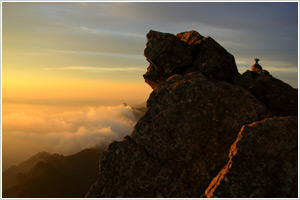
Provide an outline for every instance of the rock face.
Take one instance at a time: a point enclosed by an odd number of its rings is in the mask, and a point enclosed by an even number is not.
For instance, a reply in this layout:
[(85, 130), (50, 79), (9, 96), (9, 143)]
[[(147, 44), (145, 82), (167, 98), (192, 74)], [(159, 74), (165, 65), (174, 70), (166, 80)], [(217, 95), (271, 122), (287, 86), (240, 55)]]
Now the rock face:
[(234, 58), (231, 54), (226, 51), (223, 47), (210, 37), (205, 37), (205, 38), (195, 31), (184, 32), (176, 35), (158, 32), (151, 30), (147, 35), (147, 45), (144, 54), (150, 64), (144, 77), (146, 82), (153, 88), (154, 88), (160, 83), (164, 81), (172, 75), (177, 74), (183, 74), (195, 71), (200, 71), (207, 76), (215, 79), (229, 82), (233, 82), (233, 80), (238, 73)]
[(298, 90), (293, 88), (289, 85), (275, 78), (270, 75), (266, 74), (266, 72), (259, 73), (255, 71), (251, 71), (247, 70), (242, 76), (247, 83), (249, 91), (258, 99), (266, 105), (271, 112), (272, 110), (273, 116), (298, 116)]
[[(273, 77), (262, 72), (258, 76), (252, 77), (259, 72), (254, 71), (248, 76), (239, 74), (233, 56), (229, 53), (213, 39), (209, 37), (204, 37), (195, 31), (183, 32), (176, 35), (151, 31), (147, 35), (148, 40), (145, 51), (145, 56), (150, 63), (147, 72), (144, 76), (147, 83), (154, 89), (147, 102), (147, 113), (139, 120), (130, 136), (125, 137), (122, 142), (113, 142), (102, 155), (100, 161), (100, 173), (99, 177), (88, 193), (86, 197), (124, 197), (128, 198), (165, 197), (187, 198), (192, 197), (197, 198), (205, 196), (205, 191), (212, 180), (228, 162), (228, 152), (243, 125), (248, 124), (274, 116), (274, 112), (266, 102), (270, 102), (261, 99), (250, 89), (257, 85), (270, 89), (273, 85), (266, 85), (261, 78), (267, 76), (266, 80)], [(272, 164), (265, 163), (269, 168)], [(268, 131), (269, 124), (264, 131)], [(266, 94), (262, 94), (264, 98)]]
[(241, 78), (237, 79), (238, 75), (234, 81), (234, 84), (242, 86), (250, 92), (258, 99), (266, 105), (270, 111), (272, 111), (273, 116), (298, 116), (298, 90), (293, 88), (289, 85), (273, 77), (268, 71), (263, 69), (261, 65), (258, 64), (259, 58), (254, 59), (255, 63), (251, 67), (251, 71), (247, 70), (247, 71), (243, 73)]
[(150, 31), (147, 35), (147, 44), (144, 53), (145, 56), (151, 65), (148, 68), (147, 72), (144, 76), (147, 83), (153, 88), (155, 88), (157, 84), (165, 80), (169, 77), (174, 74), (183, 72), (187, 68), (192, 64), (192, 49), (190, 45), (182, 41), (172, 34), (166, 33), (162, 33), (154, 31)]
[(213, 39), (211, 37), (207, 37), (203, 39), (199, 45), (199, 50), (195, 60), (193, 64), (193, 67), (198, 69), (206, 75), (212, 78), (223, 81), (232, 82), (234, 78), (238, 73), (237, 67), (236, 66), (234, 57), (229, 53), (219, 44)]
[(277, 118), (271, 118), (245, 126), (241, 130), (236, 141), (232, 146), (229, 155), (230, 160), (227, 164), (213, 180), (206, 191), (207, 197), (234, 198), (297, 198), (298, 194), (298, 117), (279, 117)]
[(237, 134), (242, 125), (263, 119), (269, 115), (267, 108), (245, 90), (228, 83), (208, 80), (200, 71), (184, 75), (174, 75), (164, 82), (158, 85), (151, 94), (147, 103), (148, 111), (136, 125), (132, 134), (123, 141), (114, 143), (109, 146), (107, 151), (103, 153), (100, 165), (100, 177), (89, 193), (87, 197), (200, 197), (212, 179), (228, 161), (227, 153)]

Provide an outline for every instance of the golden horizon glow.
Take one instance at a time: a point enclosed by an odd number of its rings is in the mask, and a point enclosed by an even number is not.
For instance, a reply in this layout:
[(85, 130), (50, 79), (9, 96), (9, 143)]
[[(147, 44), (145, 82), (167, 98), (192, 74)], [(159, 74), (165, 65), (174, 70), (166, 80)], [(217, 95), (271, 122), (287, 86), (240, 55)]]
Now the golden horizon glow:
[[(261, 58), (261, 65), (273, 75), (297, 88), (298, 83), (298, 70), (297, 33), (296, 3), (282, 3), (264, 4), (254, 16), (251, 8), (255, 8), (260, 3), (243, 4), (226, 2), (227, 7), (220, 3), (185, 2), (179, 3), (151, 3), (74, 2), (2, 2), (2, 105), (3, 129), (2, 135), (3, 143), (3, 166), (7, 167), (26, 159), (38, 151), (49, 150), (56, 145), (63, 147), (64, 140), (71, 146), (71, 141), (78, 142), (78, 151), (85, 147), (81, 142), (85, 142), (89, 148), (96, 138), (98, 143), (104, 138), (115, 139), (119, 132), (129, 134), (135, 120), (132, 109), (125, 106), (117, 106), (124, 103), (134, 106), (146, 102), (152, 90), (143, 78), (149, 64), (143, 56), (145, 45), (147, 41), (146, 36), (150, 29), (174, 34), (189, 30), (196, 30), (201, 34), (212, 37), (234, 55), (241, 73), (250, 68), (255, 57)], [(246, 10), (242, 15), (237, 15), (236, 10)], [(211, 13), (215, 13), (219, 20), (211, 17)], [(98, 118), (89, 116), (94, 112)], [(45, 135), (38, 132), (48, 132)]]
[(58, 78), (54, 81), (50, 78), (40, 78), (27, 76), (23, 79), (22, 77), (14, 76), (14, 78), (9, 79), (3, 78), (3, 99), (64, 99), (97, 99), (110, 100), (116, 99), (120, 100), (119, 104), (124, 102), (129, 103), (133, 102), (137, 104), (142, 103), (146, 100), (150, 93), (152, 89), (148, 86), (143, 85), (135, 83), (123, 83), (111, 81), (82, 80), (70, 79), (66, 80), (62, 78)]

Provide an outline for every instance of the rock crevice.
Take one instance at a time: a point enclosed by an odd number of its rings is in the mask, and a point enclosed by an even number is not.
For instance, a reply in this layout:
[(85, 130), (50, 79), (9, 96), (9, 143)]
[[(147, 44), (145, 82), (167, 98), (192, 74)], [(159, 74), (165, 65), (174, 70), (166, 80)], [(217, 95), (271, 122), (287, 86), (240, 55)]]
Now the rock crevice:
[(262, 121), (243, 126), (235, 142), (230, 149), (229, 156), (230, 160), (227, 164), (213, 180), (206, 190), (207, 197), (254, 198), (266, 198), (270, 197), (277, 198), (286, 198), (297, 197), (298, 193), (298, 186), (297, 181), (298, 173), (297, 158), (298, 144), (297, 129), (298, 117), (276, 117), (266, 119)]

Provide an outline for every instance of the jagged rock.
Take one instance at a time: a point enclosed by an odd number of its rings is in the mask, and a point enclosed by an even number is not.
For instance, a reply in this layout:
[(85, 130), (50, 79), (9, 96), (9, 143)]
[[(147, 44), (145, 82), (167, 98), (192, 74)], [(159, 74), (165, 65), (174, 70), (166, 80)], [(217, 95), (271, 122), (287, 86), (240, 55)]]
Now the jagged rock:
[(201, 41), (204, 37), (197, 32), (193, 30), (186, 32), (184, 32), (176, 34), (176, 38), (177, 37), (182, 41), (186, 42), (187, 43), (196, 45), (201, 43)]
[(204, 192), (207, 186), (228, 161), (227, 153), (235, 140), (238, 132), (243, 125), (266, 118), (269, 114), (265, 106), (246, 90), (228, 83), (215, 80), (209, 80), (199, 71), (184, 75), (174, 75), (158, 85), (151, 94), (147, 102), (148, 110), (135, 127), (131, 135), (122, 141), (112, 143), (103, 154), (100, 163), (100, 175), (96, 183), (86, 197), (200, 197)]
[(147, 35), (147, 41), (146, 48), (144, 51), (144, 55), (147, 59), (149, 61), (150, 65), (147, 72), (144, 76), (147, 83), (153, 88), (159, 83), (174, 74), (180, 73), (190, 66), (191, 66), (192, 62), (192, 49), (190, 45), (180, 40), (179, 38), (172, 34), (167, 33), (163, 33), (151, 30)]
[(155, 88), (156, 87), (158, 83), (165, 81), (169, 76), (169, 75), (163, 72), (162, 69), (159, 68), (150, 63), (148, 69), (147, 67), (147, 71), (143, 76), (144, 78), (146, 83), (147, 83), (153, 88)]
[[(147, 35), (148, 42), (144, 53), (150, 64), (144, 77), (146, 82), (154, 89), (147, 102), (147, 111), (136, 125), (131, 135), (118, 142), (112, 143), (102, 155), (100, 162), (100, 173), (99, 177), (88, 193), (86, 197), (124, 197), (128, 198), (163, 197), (204, 197), (205, 190), (212, 180), (228, 162), (228, 152), (242, 126), (274, 116), (274, 113), (293, 113), (298, 98), (287, 84), (282, 84), (279, 80), (275, 79), (264, 69), (245, 72), (242, 77), (238, 72), (234, 57), (212, 38), (202, 36), (195, 31), (184, 32), (176, 35), (151, 31)], [(264, 131), (270, 133), (276, 128), (280, 129), (279, 121), (277, 126), (267, 129), (273, 124), (265, 125)], [(297, 170), (287, 167), (289, 180)], [(281, 108), (278, 102), (285, 103), (290, 103), (291, 107)], [(289, 90), (292, 99), (288, 100), (289, 94), (285, 96), (284, 89)], [(255, 197), (257, 191), (247, 194)], [(247, 151), (251, 146), (252, 139), (248, 144)], [(264, 158), (268, 161), (272, 161), (272, 158)], [(240, 169), (248, 167), (242, 164)], [(258, 164), (265, 166), (266, 163), (262, 162)], [(248, 176), (250, 182), (253, 180)], [(280, 98), (275, 96), (279, 94)]]
[(191, 45), (193, 49), (193, 63), (192, 68), (196, 71), (200, 71), (209, 77), (219, 80), (226, 81), (232, 83), (234, 78), (239, 74), (236, 66), (234, 57), (229, 53), (218, 43), (210, 37), (204, 37), (195, 31), (191, 31), (187, 32), (183, 32), (176, 35), (178, 37), (183, 41)]
[(271, 76), (268, 72), (264, 70), (260, 73), (256, 71), (251, 71), (247, 70), (242, 76), (248, 85), (248, 90), (258, 99), (266, 105), (268, 109), (272, 111), (274, 116), (294, 116), (298, 115), (298, 90), (283, 82)]
[(234, 57), (229, 53), (218, 43), (213, 39), (211, 37), (207, 37), (203, 39), (199, 45), (199, 48), (198, 53), (192, 66), (198, 69), (206, 75), (210, 77), (218, 80), (225, 81), (232, 83), (232, 82), (234, 78), (238, 73), (237, 67), (236, 66)]
[(227, 164), (213, 180), (206, 191), (207, 197), (234, 198), (298, 198), (298, 117), (279, 117), (277, 118), (271, 118), (245, 126), (241, 130), (236, 141), (232, 146), (229, 155), (230, 160)]
[(147, 71), (144, 75), (145, 80), (153, 89), (160, 83), (164, 81), (171, 76), (175, 74), (184, 74), (196, 71), (200, 71), (211, 78), (232, 83), (235, 77), (239, 74), (236, 66), (234, 57), (229, 53), (218, 43), (210, 37), (205, 37), (205, 38), (195, 31), (193, 31), (178, 33), (176, 36), (172, 34), (153, 31), (151, 30), (147, 35), (147, 42), (144, 54), (150, 64)]
[[(198, 53), (200, 46), (201, 45), (199, 45), (204, 37), (197, 32), (193, 30), (189, 31), (183, 32), (176, 34), (176, 35), (180, 40), (189, 44), (192, 49), (192, 56), (193, 62), (194, 62)], [(189, 73), (194, 71), (198, 71), (200, 70), (196, 68), (191, 65), (192, 66), (187, 67), (183, 73)]]

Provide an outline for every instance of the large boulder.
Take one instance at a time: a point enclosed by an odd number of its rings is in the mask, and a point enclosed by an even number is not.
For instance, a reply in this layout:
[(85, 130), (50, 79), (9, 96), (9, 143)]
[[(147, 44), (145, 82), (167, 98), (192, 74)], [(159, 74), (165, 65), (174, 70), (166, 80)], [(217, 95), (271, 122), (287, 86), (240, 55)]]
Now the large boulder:
[(199, 47), (197, 55), (193, 63), (193, 67), (197, 69), (202, 72), (209, 77), (213, 78), (218, 80), (225, 81), (232, 83), (234, 78), (238, 74), (237, 65), (236, 67), (234, 56), (229, 53), (218, 43), (213, 39), (210, 37), (206, 37), (200, 42)]
[(174, 74), (183, 72), (187, 68), (192, 65), (192, 49), (190, 45), (180, 40), (179, 38), (172, 34), (167, 33), (163, 33), (151, 30), (147, 35), (147, 42), (146, 47), (144, 51), (144, 55), (150, 64), (148, 68), (147, 72), (144, 76), (147, 83), (153, 88), (155, 88), (157, 84), (165, 80), (169, 77)]
[(298, 198), (298, 117), (279, 117), (267, 119), (244, 126), (241, 130), (236, 141), (232, 146), (229, 153), (229, 162), (212, 181), (206, 191), (207, 197), (234, 198)]
[(199, 197), (203, 195), (207, 186), (228, 161), (227, 153), (235, 140), (238, 132), (243, 125), (267, 118), (269, 114), (267, 108), (246, 90), (228, 83), (209, 79), (200, 72), (195, 72), (184, 75), (174, 75), (158, 85), (151, 94), (147, 102), (148, 110), (135, 127), (131, 135), (127, 137), (122, 141), (112, 143), (103, 154), (100, 163), (100, 175), (96, 183), (86, 197), (189, 197)]
[(210, 37), (204, 37), (195, 31), (191, 31), (179, 33), (176, 36), (172, 34), (159, 32), (151, 30), (147, 35), (147, 43), (144, 51), (144, 55), (150, 64), (144, 76), (145, 80), (153, 89), (160, 83), (164, 81), (171, 76), (175, 74), (185, 74), (196, 71), (201, 71), (207, 77), (231, 83), (234, 83), (235, 77), (239, 75), (235, 62), (234, 57), (229, 53), (218, 43)]
[(274, 116), (298, 116), (298, 90), (285, 83), (280, 80), (275, 78), (268, 73), (264, 69), (260, 72), (247, 70), (246, 72), (242, 74), (243, 79), (248, 83), (248, 89), (253, 95), (267, 106), (269, 110), (271, 110)]

